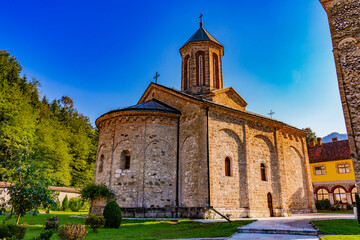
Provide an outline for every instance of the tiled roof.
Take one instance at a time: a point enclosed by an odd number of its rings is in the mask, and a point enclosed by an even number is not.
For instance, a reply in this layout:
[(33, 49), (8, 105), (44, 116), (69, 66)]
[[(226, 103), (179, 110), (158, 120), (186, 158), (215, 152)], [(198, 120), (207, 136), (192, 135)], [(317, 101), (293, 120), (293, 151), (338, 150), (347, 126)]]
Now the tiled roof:
[(166, 112), (180, 114), (182, 113), (178, 110), (159, 101), (155, 99), (152, 99), (152, 100), (135, 105), (129, 107), (123, 108), (118, 109), (110, 111), (102, 115), (103, 116), (110, 113), (126, 111), (155, 111)]
[(318, 145), (312, 148), (308, 147), (309, 159), (310, 163), (316, 163), (323, 162), (340, 160), (349, 159), (351, 158), (351, 153), (349, 144), (348, 140), (343, 140), (341, 141), (340, 141), (325, 143), (319, 146)]
[[(50, 186), (50, 189), (56, 191), (72, 193), (80, 193), (81, 189), (70, 188), (66, 187), (60, 187)], [(12, 185), (12, 183), (6, 182), (0, 182), (0, 188), (3, 188), (8, 187)]]
[(186, 42), (181, 48), (182, 48), (188, 44), (188, 43), (196, 41), (211, 41), (217, 44), (221, 45), (215, 38), (202, 27), (200, 27)]

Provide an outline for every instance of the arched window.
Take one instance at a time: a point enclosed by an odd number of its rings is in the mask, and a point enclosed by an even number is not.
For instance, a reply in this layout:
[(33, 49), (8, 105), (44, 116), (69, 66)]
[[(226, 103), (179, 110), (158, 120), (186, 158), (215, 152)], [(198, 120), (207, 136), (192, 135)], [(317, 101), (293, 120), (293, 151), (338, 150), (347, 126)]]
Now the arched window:
[(220, 88), (219, 73), (219, 69), (218, 58), (217, 54), (213, 53), (213, 79), (215, 87), (219, 89)]
[(266, 168), (264, 164), (262, 162), (261, 164), (261, 180), (263, 181), (267, 181), (266, 176)]
[(120, 169), (130, 169), (130, 152), (128, 150), (124, 150), (121, 155)]
[(334, 196), (334, 200), (342, 203), (347, 203), (346, 194), (345, 190), (342, 188), (335, 188), (333, 192)]
[(225, 176), (231, 176), (231, 162), (229, 158), (227, 156), (225, 159)]
[(355, 196), (358, 192), (356, 187), (354, 187), (351, 191), (352, 203), (356, 203), (356, 199)]
[(190, 77), (190, 73), (189, 69), (190, 65), (190, 57), (188, 54), (184, 59), (184, 74), (183, 72), (184, 76), (184, 90), (188, 88), (190, 85), (189, 81)]
[(205, 80), (205, 53), (202, 51), (198, 51), (196, 54), (196, 85), (198, 86), (202, 85), (206, 85)]
[(316, 199), (319, 200), (329, 199), (328, 191), (324, 188), (321, 188), (317, 190), (316, 193)]
[(101, 173), (103, 172), (104, 159), (104, 155), (101, 155), (99, 163), (98, 172)]

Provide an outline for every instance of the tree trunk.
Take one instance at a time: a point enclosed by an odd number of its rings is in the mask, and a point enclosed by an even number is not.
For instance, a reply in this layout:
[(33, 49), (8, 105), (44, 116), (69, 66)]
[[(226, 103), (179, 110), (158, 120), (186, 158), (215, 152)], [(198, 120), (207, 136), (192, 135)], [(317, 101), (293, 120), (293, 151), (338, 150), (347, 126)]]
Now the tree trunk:
[(18, 214), (18, 216), (16, 222), (17, 226), (19, 223), (19, 222), (21, 214)]

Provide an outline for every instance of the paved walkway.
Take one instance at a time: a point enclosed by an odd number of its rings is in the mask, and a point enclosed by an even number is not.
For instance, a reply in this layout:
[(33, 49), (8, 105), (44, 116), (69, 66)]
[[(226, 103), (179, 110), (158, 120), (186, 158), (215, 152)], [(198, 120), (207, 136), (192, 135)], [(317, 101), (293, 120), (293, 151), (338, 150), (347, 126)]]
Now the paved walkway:
[[(297, 240), (306, 239), (320, 239), (316, 236), (314, 236), (316, 233), (316, 229), (309, 222), (316, 220), (341, 219), (354, 219), (354, 216), (350, 214), (333, 214), (322, 213), (318, 214), (295, 214), (291, 217), (260, 218), (255, 222), (240, 228), (238, 228), (251, 233), (238, 233), (229, 238), (230, 240), (257, 239), (255, 240), (270, 239), (299, 239)], [(288, 231), (294, 233), (298, 232), (305, 235), (275, 234), (279, 232), (286, 232)], [(276, 233), (274, 234), (268, 234), (269, 232)]]
[[(315, 214), (295, 214), (291, 217), (258, 218), (257, 221), (243, 227), (239, 228), (239, 230), (245, 233), (237, 233), (228, 239), (235, 240), (247, 239), (249, 240), (254, 239), (258, 240), (267, 239), (320, 239), (315, 235), (317, 235), (317, 231), (310, 222), (317, 220), (340, 219), (355, 219), (354, 215), (348, 214), (343, 214), (321, 213)], [(294, 234), (300, 234), (298, 235), (292, 235)]]

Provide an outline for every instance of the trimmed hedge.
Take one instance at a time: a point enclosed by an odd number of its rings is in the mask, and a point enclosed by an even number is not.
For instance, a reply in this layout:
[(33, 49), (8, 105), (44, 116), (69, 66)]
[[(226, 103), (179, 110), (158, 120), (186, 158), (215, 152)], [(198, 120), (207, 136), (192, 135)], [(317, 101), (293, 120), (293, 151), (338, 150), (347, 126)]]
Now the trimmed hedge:
[(121, 224), (122, 218), (122, 214), (121, 209), (117, 203), (116, 201), (109, 201), (106, 205), (104, 209), (103, 215), (106, 221), (104, 228), (119, 228)]
[(0, 237), (1, 239), (5, 238), (9, 238), (14, 237), (17, 239), (23, 239), (25, 236), (26, 231), (28, 227), (24, 225), (6, 224), (0, 224)]

